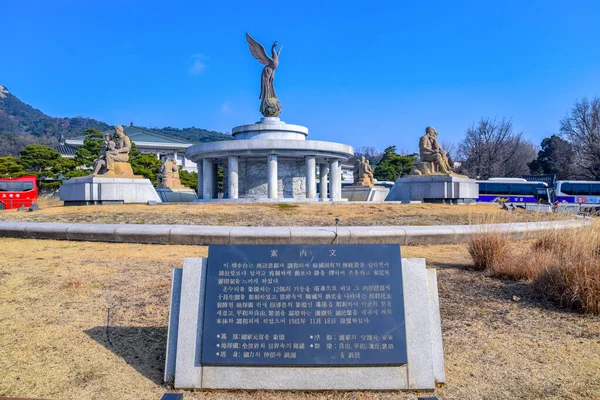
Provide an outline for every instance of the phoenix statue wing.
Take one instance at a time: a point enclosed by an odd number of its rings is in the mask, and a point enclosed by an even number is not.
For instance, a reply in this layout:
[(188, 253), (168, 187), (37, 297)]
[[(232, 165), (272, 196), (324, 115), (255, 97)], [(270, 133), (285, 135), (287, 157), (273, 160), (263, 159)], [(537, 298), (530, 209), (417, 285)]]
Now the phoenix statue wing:
[(271, 62), (271, 58), (267, 54), (263, 46), (249, 35), (250, 34), (246, 33), (246, 37), (251, 54), (263, 65), (267, 65)]

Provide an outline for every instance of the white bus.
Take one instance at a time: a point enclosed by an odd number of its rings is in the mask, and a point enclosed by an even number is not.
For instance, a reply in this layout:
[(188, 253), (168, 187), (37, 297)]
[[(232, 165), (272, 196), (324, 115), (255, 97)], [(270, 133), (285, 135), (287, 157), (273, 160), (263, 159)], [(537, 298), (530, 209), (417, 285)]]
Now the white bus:
[(596, 181), (556, 181), (555, 186), (555, 201), (565, 204), (573, 205), (577, 205), (577, 204), (595, 208), (600, 208), (600, 182)]
[(479, 196), (477, 200), (479, 202), (511, 203), (522, 204), (548, 204), (550, 200), (549, 186), (544, 182), (538, 182), (528, 181), (524, 179), (516, 178), (491, 178), (488, 180), (481, 180), (477, 181), (479, 188)]

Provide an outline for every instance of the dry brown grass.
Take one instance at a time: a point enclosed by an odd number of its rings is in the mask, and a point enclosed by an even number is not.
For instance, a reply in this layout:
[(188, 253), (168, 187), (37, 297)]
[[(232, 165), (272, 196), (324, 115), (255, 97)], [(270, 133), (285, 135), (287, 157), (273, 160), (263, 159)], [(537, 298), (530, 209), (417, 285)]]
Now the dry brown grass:
[(529, 248), (516, 248), (513, 246), (507, 246), (502, 256), (495, 265), (489, 269), (492, 277), (514, 280), (526, 280), (530, 281), (538, 274), (541, 265), (551, 261), (551, 254), (544, 252), (539, 252), (533, 251)]
[(415, 204), (409, 205), (383, 203), (377, 204), (292, 204), (206, 203), (149, 206), (143, 205), (64, 206), (58, 203), (40, 201), (40, 210), (35, 212), (19, 212), (15, 210), (0, 211), (0, 221), (66, 222), (140, 224), (165, 224), (255, 226), (333, 226), (337, 217), (341, 226), (404, 225), (462, 225), (480, 221), (509, 222), (527, 222), (545, 219), (549, 220), (568, 219), (572, 217), (561, 214), (531, 212), (523, 210), (512, 212), (502, 211), (499, 206), (490, 204), (462, 205)]
[(493, 270), (504, 256), (509, 243), (508, 235), (497, 232), (491, 231), (489, 232), (485, 232), (472, 236), (468, 243), (468, 250), (473, 260), (473, 265), (472, 269), (479, 271), (489, 269)]
[(577, 230), (559, 231), (552, 230), (533, 241), (529, 248), (522, 248), (507, 240), (505, 236), (490, 232), (473, 237), (469, 242), (468, 247), (476, 269), (489, 271), (492, 276), (516, 280), (528, 280), (532, 285), (535, 293), (562, 306), (576, 309), (595, 314), (600, 314), (600, 225), (596, 225)]
[(557, 233), (553, 232), (549, 233), (547, 238), (544, 242), (548, 249), (537, 252), (547, 254), (546, 259), (540, 258), (539, 272), (533, 277), (533, 287), (538, 294), (567, 307), (578, 309), (589, 313), (600, 314), (600, 226), (596, 225), (576, 232)]
[[(166, 339), (171, 269), (182, 265), (184, 257), (207, 256), (206, 247), (144, 245), (8, 239), (0, 240), (0, 396), (77, 400), (86, 399), (119, 400), (158, 399), (169, 389), (161, 385)], [(600, 317), (566, 312), (538, 299), (527, 284), (490, 278), (484, 273), (464, 271), (472, 264), (466, 245), (445, 245), (441, 246), (403, 246), (403, 257), (425, 257), (429, 267), (437, 267), (446, 368), (447, 385), (435, 393), (442, 399), (600, 399)], [(417, 399), (414, 393), (348, 392), (207, 391), (185, 393), (186, 400), (210, 399), (271, 400), (386, 400)], [(530, 244), (516, 243), (517, 248), (528, 249)], [(108, 308), (110, 312), (108, 335), (106, 328)]]

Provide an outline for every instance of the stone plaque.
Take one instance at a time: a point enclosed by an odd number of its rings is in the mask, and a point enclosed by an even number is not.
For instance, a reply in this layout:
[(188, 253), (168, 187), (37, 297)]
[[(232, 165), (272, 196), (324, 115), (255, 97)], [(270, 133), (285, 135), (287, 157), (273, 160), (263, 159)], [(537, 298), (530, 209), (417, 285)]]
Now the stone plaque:
[(209, 247), (201, 356), (201, 365), (254, 366), (311, 366), (398, 365), (407, 364), (405, 316), (401, 262), (399, 245), (214, 245)]

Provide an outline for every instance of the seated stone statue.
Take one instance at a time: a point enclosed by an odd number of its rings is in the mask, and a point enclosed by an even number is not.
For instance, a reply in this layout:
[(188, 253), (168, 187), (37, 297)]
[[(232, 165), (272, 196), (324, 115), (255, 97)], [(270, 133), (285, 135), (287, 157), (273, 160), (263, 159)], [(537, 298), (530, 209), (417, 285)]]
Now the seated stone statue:
[(174, 157), (171, 156), (164, 159), (162, 164), (160, 173), (157, 173), (158, 187), (163, 187), (175, 189), (178, 188), (183, 188), (180, 180), (179, 173), (179, 168), (176, 161)]
[(433, 127), (430, 126), (426, 128), (426, 132), (424, 136), (420, 138), (419, 145), (420, 155), (420, 159), (411, 173), (411, 175), (449, 174), (453, 172), (453, 170), (449, 164), (447, 155), (440, 145), (437, 139), (438, 133)]
[(365, 170), (367, 175), (368, 175), (371, 185), (374, 186), (374, 173), (370, 165), (370, 161), (368, 160), (366, 160)]
[(113, 151), (116, 147), (116, 143), (112, 140), (111, 136), (107, 134), (105, 138), (104, 144), (100, 152), (99, 156), (94, 162), (94, 174), (97, 174), (100, 170), (106, 163), (106, 155), (107, 151)]
[(173, 157), (172, 160), (172, 171), (174, 183), (179, 185), (180, 187), (181, 185), (180, 177), (179, 172), (179, 167), (177, 163), (177, 161), (175, 157)]
[(167, 182), (169, 180), (172, 178), (172, 162), (171, 162), (169, 157), (165, 157), (167, 158), (164, 158), (160, 169), (160, 172), (156, 175), (158, 183), (158, 187), (168, 187)]
[(359, 186), (374, 187), (374, 179), (373, 172), (370, 165), (368, 160), (365, 160), (364, 155), (361, 159), (357, 160), (355, 164), (353, 173), (354, 181), (353, 186)]
[(134, 176), (131, 166), (129, 163), (129, 155), (131, 148), (131, 140), (124, 134), (123, 127), (119, 125), (115, 127), (115, 133), (113, 137), (116, 141), (110, 140), (108, 136), (105, 140), (105, 145), (102, 150), (100, 156), (94, 161), (94, 175), (106, 175), (113, 176), (117, 175), (122, 176)]

